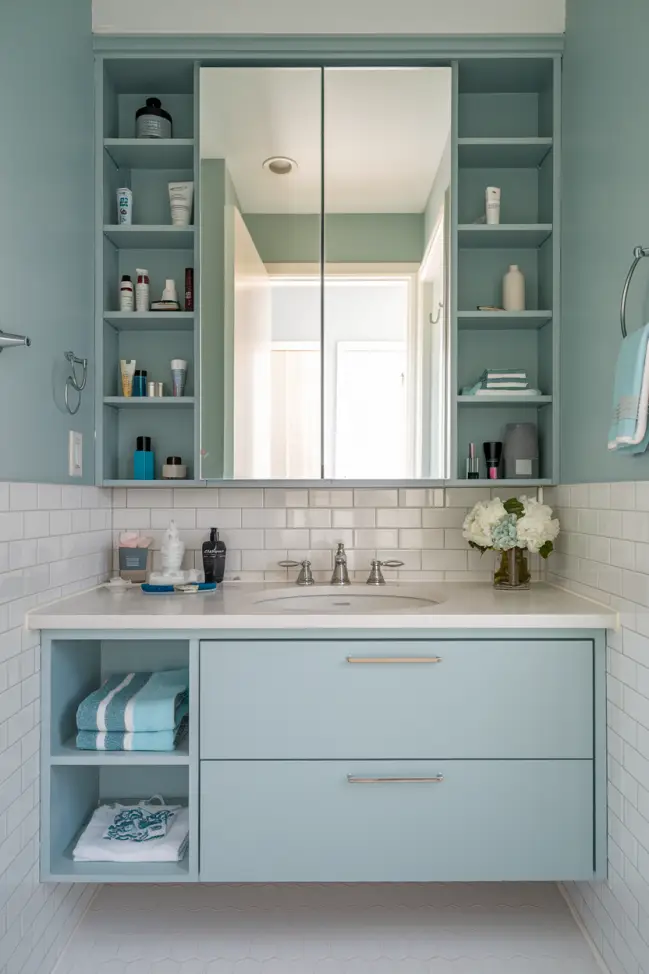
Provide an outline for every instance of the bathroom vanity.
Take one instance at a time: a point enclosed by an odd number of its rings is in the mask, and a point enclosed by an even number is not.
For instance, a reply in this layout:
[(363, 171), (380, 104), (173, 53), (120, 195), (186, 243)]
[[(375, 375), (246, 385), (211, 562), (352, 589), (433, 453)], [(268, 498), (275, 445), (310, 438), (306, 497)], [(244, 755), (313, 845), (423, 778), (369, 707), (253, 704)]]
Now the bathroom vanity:
[[(386, 586), (374, 591), (358, 584), (335, 592), (326, 586), (300, 591), (294, 585), (226, 583), (216, 594), (158, 597), (96, 589), (30, 613), (28, 625), (42, 631), (42, 762), (41, 879), (47, 882), (312, 882), (590, 880), (606, 876), (605, 630), (618, 624), (614, 611), (540, 583), (526, 593), (497, 593), (488, 585), (448, 583)], [(190, 724), (187, 742), (172, 753), (78, 751), (74, 744), (76, 706), (108, 673), (190, 666)], [(156, 792), (190, 805), (190, 851), (180, 864), (75, 864), (70, 852), (99, 800), (147, 798)], [(417, 608), (395, 608), (401, 598), (426, 600)], [(301, 598), (319, 598), (318, 607), (300, 608)]]

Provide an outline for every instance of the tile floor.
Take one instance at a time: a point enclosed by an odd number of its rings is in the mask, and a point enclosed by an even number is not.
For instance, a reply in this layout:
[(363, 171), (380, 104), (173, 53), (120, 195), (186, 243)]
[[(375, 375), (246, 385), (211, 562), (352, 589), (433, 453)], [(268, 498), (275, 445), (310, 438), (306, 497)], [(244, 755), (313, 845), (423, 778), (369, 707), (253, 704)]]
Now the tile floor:
[(307, 974), (602, 974), (557, 888), (551, 884), (511, 884), (307, 885), (176, 886), (172, 887), (105, 886), (100, 890), (56, 969), (57, 974)]

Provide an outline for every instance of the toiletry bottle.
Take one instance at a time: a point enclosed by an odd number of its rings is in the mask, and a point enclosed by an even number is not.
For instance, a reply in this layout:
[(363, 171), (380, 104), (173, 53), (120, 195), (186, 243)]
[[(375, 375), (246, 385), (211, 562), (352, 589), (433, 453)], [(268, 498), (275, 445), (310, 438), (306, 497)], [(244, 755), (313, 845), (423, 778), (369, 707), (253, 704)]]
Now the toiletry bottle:
[(117, 206), (118, 224), (123, 225), (132, 225), (133, 203), (133, 195), (131, 190), (125, 186), (117, 190)]
[(525, 310), (525, 281), (524, 276), (517, 265), (510, 265), (508, 270), (503, 279), (503, 306), (505, 311), (516, 312)]
[(190, 312), (194, 310), (194, 279), (193, 268), (185, 268), (185, 311)]
[(133, 379), (132, 396), (135, 397), (147, 397), (147, 370), (140, 370), (136, 369)]
[(467, 479), (479, 479), (480, 475), (479, 466), (479, 459), (476, 455), (475, 443), (470, 443), (469, 450), (469, 454), (466, 460), (466, 475)]
[(227, 547), (224, 542), (219, 540), (217, 528), (210, 529), (210, 540), (203, 543), (202, 548), (203, 564), (206, 582), (222, 582), (224, 576)]
[(120, 312), (133, 312), (134, 308), (134, 287), (130, 275), (124, 274), (121, 278), (119, 290), (119, 308)]
[(172, 138), (172, 116), (161, 107), (161, 102), (157, 97), (146, 98), (146, 105), (136, 111), (136, 138)]
[(131, 360), (120, 360), (120, 374), (121, 380), (122, 396), (127, 397), (132, 397), (133, 393), (133, 382), (135, 373), (136, 359)]
[(139, 480), (153, 480), (155, 460), (151, 445), (151, 436), (138, 436), (136, 443), (136, 450), (134, 454), (134, 479)]
[(161, 300), (168, 302), (178, 303), (177, 292), (175, 282), (173, 279), (165, 279), (165, 286), (163, 290)]
[(483, 443), (483, 449), (485, 457), (485, 461), (487, 470), (487, 478), (491, 480), (495, 480), (499, 479), (499, 470), (503, 448), (503, 443), (499, 441), (488, 441)]
[(137, 268), (137, 281), (135, 291), (136, 312), (148, 312), (150, 308), (150, 283), (147, 269)]
[(496, 225), (500, 223), (500, 207), (501, 191), (499, 187), (487, 186), (485, 193), (485, 205), (486, 221), (487, 225)]

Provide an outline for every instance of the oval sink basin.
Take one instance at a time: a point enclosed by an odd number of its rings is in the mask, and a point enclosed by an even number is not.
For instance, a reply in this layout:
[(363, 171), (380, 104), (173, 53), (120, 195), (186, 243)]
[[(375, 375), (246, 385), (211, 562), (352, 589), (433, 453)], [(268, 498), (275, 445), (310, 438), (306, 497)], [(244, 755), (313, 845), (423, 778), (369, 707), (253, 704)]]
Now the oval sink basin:
[(306, 589), (302, 591), (291, 591), (267, 592), (255, 599), (255, 606), (280, 612), (300, 612), (338, 614), (356, 614), (390, 612), (411, 612), (439, 604), (436, 600), (412, 593), (406, 590), (386, 590), (382, 587), (373, 588), (354, 586), (353, 587)]

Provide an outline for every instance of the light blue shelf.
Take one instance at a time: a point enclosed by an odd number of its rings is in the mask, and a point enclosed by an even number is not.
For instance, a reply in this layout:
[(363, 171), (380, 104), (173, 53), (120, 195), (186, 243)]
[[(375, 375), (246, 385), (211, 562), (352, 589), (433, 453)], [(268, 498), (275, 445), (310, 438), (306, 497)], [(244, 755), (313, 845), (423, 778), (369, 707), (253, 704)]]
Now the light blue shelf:
[(541, 138), (462, 138), (458, 140), (458, 160), (460, 168), (538, 168), (554, 144), (552, 138)]
[(121, 312), (109, 311), (104, 313), (104, 320), (117, 330), (133, 330), (144, 331), (153, 330), (157, 331), (164, 330), (178, 331), (183, 330), (191, 331), (194, 326), (194, 312)]
[(131, 766), (151, 766), (188, 765), (190, 760), (189, 753), (189, 740), (187, 736), (176, 749), (170, 752), (144, 751), (103, 751), (79, 750), (76, 746), (73, 738), (62, 745), (53, 747), (51, 753), (51, 765), (116, 766), (122, 767)]
[(198, 880), (196, 876), (191, 876), (188, 856), (179, 862), (139, 863), (81, 862), (73, 861), (72, 854), (77, 838), (61, 855), (53, 855), (49, 874), (42, 877), (48, 881), (99, 883), (111, 882), (130, 883), (150, 882), (155, 883), (178, 883)]
[(543, 327), (552, 320), (552, 312), (547, 310), (532, 310), (534, 311), (513, 312), (498, 311), (494, 312), (484, 311), (461, 311), (457, 312), (458, 330), (537, 330)]
[(522, 489), (533, 486), (553, 486), (553, 480), (545, 478), (515, 479), (504, 479), (491, 480), (482, 478), (475, 480), (468, 480), (465, 478), (448, 481), (447, 486), (455, 487), (459, 486), (482, 487), (488, 487), (496, 489), (503, 487), (519, 487)]
[(458, 248), (505, 249), (536, 249), (542, 245), (552, 233), (552, 224), (503, 224), (497, 225), (475, 224), (459, 224), (458, 229)]
[(129, 397), (109, 396), (104, 398), (104, 404), (110, 406), (118, 408), (186, 408), (193, 407), (195, 403), (195, 398), (186, 396), (180, 397), (165, 396), (161, 397)]
[(183, 488), (206, 487), (206, 482), (202, 480), (189, 479), (181, 480), (149, 480), (145, 481), (141, 480), (125, 479), (104, 479), (101, 486), (108, 487), (141, 488), (146, 487), (147, 489), (154, 488)]
[(169, 169), (188, 169), (193, 167), (194, 145), (194, 139), (130, 139), (109, 138), (104, 140), (104, 148), (118, 168)]
[(179, 227), (171, 225), (104, 225), (103, 232), (109, 241), (120, 249), (145, 249), (149, 250), (162, 249), (187, 250), (194, 249), (194, 226), (184, 227)]
[(458, 395), (456, 398), (459, 405), (498, 407), (508, 407), (512, 408), (547, 405), (552, 403), (552, 396), (544, 395), (531, 396), (527, 397), (519, 396), (490, 396)]

